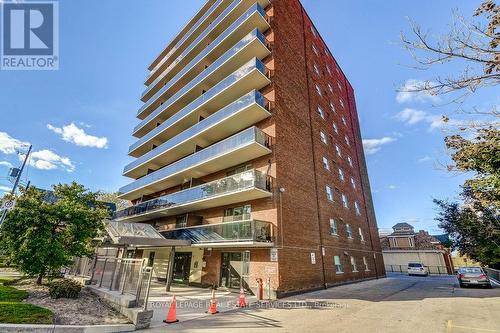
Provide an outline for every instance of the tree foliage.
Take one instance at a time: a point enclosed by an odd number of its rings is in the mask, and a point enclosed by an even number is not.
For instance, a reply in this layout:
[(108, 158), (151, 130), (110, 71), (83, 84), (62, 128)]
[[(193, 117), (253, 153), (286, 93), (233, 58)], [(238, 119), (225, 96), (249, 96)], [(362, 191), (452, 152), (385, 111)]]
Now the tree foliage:
[(1, 230), (1, 242), (3, 242), (12, 261), (23, 272), (38, 277), (38, 283), (42, 283), (42, 278), (59, 270), (70, 263), (73, 256), (86, 256), (92, 252), (91, 243), (103, 226), (102, 222), (108, 215), (108, 211), (97, 199), (97, 193), (90, 192), (82, 185), (73, 182), (72, 184), (61, 184), (53, 186), (53, 195), (49, 195), (50, 192), (44, 191), (31, 187), (27, 190), (23, 190), (17, 201), (14, 209), (10, 211)]

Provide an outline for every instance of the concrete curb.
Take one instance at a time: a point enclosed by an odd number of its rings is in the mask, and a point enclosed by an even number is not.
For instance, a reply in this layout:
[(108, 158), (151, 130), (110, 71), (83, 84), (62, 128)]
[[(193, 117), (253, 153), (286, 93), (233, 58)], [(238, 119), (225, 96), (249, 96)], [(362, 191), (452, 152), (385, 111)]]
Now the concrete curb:
[(27, 332), (32, 333), (113, 333), (132, 332), (136, 330), (135, 326), (131, 324), (103, 325), (88, 325), (84, 326), (62, 325), (45, 325), (23, 324), (0, 324), (0, 332), (5, 333), (23, 333)]

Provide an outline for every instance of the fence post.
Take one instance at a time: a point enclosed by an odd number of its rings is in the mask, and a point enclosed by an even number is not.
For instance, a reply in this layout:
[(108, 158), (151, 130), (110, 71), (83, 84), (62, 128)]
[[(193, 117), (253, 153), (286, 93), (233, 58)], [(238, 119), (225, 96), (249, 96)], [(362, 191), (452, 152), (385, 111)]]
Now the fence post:
[(144, 303), (144, 311), (147, 311), (148, 302), (149, 298), (150, 289), (152, 277), (152, 271), (153, 273), (152, 267), (147, 267), (145, 272), (149, 272), (148, 280), (147, 285), (145, 298)]
[(107, 257), (104, 261), (104, 262), (101, 275), (99, 285), (99, 289), (102, 285), (102, 282), (104, 277), (105, 271), (106, 266), (108, 258), (107, 260)]
[(436, 266), (438, 267), (438, 274), (441, 275), (441, 273), (440, 266)]
[(120, 290), (120, 292), (123, 296), (124, 293), (125, 283), (127, 275), (128, 270), (127, 272), (128, 261), (125, 261), (125, 263), (123, 275), (122, 282)]
[(109, 289), (110, 291), (112, 290), (112, 286), (114, 281), (115, 273), (116, 275), (116, 270), (118, 266), (118, 261), (115, 257), (114, 261), (115, 259), (115, 266), (112, 272), (110, 283)]
[(96, 266), (97, 266), (98, 258), (97, 254), (94, 260), (91, 276), (90, 281), (91, 285), (92, 283), (94, 278)]
[(139, 273), (139, 276), (136, 288), (136, 305), (138, 301), (138, 300), (140, 296), (142, 286), (143, 274), (143, 269), (145, 266), (145, 260), (147, 259), (143, 259), (143, 261), (142, 261)]

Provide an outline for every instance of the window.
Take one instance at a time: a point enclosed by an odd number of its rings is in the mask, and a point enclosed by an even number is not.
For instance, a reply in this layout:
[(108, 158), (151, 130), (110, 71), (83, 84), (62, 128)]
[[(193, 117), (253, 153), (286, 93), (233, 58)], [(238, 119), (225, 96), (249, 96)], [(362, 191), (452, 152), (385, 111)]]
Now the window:
[(328, 142), (326, 134), (324, 132), (320, 131), (320, 136), (321, 140), (324, 144), (328, 144)]
[(319, 105), (317, 109), (319, 114), (322, 119), (325, 119), (325, 116), (324, 111)]
[(346, 224), (346, 229), (347, 237), (350, 239), (354, 238), (353, 237), (352, 232), (352, 228), (350, 224)]
[(334, 105), (333, 102), (330, 101), (330, 107), (333, 113), (336, 113), (336, 110)]
[(342, 87), (339, 81), (337, 81), (337, 85), (340, 91), (341, 89), (342, 91)]
[(359, 233), (360, 237), (360, 239), (363, 243), (365, 241), (363, 233), (361, 228), (358, 228)]
[(351, 157), (349, 155), (347, 158), (348, 163), (350, 167), (353, 167), (353, 162)]
[(347, 124), (346, 120), (344, 116), (342, 116), (342, 122), (344, 126), (347, 126)]
[(408, 241), (409, 239), (409, 247), (414, 247), (414, 241), (413, 237), (409, 237)]
[(332, 124), (335, 133), (338, 134), (338, 128), (335, 122), (333, 122), (333, 126)]
[(340, 158), (341, 156), (341, 150), (339, 146), (337, 145), (335, 145), (336, 153)]
[(327, 185), (325, 186), (327, 187), (325, 187), (328, 200), (333, 201), (334, 199), (333, 195), (333, 191), (331, 187)]
[(334, 261), (336, 273), (343, 273), (343, 267), (339, 256), (334, 256)]
[(177, 216), (176, 219), (175, 227), (176, 229), (183, 228), (187, 227), (187, 216), (185, 215), (181, 215), (183, 216)]
[(312, 66), (314, 66), (314, 70), (317, 75), (320, 75), (320, 73), (318, 65), (316, 63)]
[(352, 272), (358, 272), (357, 267), (356, 261), (354, 257), (352, 255), (350, 258), (352, 270)]
[(357, 201), (355, 201), (354, 204), (356, 215), (361, 215), (360, 209), (359, 205)]
[(370, 271), (368, 264), (367, 259), (366, 257), (363, 257), (363, 263), (365, 267), (365, 271)]
[(312, 47), (313, 52), (318, 56), (319, 56), (319, 52), (316, 46), (313, 44)]
[(342, 99), (339, 99), (339, 101), (341, 105), (342, 108), (346, 108), (345, 107), (344, 103)]
[(356, 185), (355, 181), (353, 177), (350, 177), (350, 181), (352, 186), (354, 190), (356, 189)]
[(224, 214), (223, 222), (229, 222), (238, 221), (249, 220), (251, 217), (251, 205), (246, 205), (244, 206), (233, 207), (231, 208), (225, 209)]
[(333, 95), (333, 88), (330, 83), (328, 85), (329, 90)]
[(313, 37), (317, 37), (317, 33), (315, 28), (311, 25), (311, 29), (310, 27), (312, 34), (315, 36)]
[(346, 134), (344, 137), (345, 142), (349, 147), (350, 145), (350, 141), (348, 137), (347, 136)]
[(336, 222), (334, 219), (330, 219), (330, 233), (333, 235), (338, 235), (337, 223)]
[(316, 83), (315, 88), (319, 96), (322, 96), (322, 93), (320, 88)]
[(323, 164), (325, 169), (329, 171), (330, 171), (330, 167), (328, 159), (325, 157), (323, 157)]
[(341, 195), (342, 199), (342, 204), (344, 208), (348, 208), (348, 202), (347, 197), (346, 195), (342, 193)]
[(339, 175), (339, 179), (343, 182), (345, 181), (344, 173), (342, 169), (340, 167), (338, 170)]
[(326, 66), (328, 72), (331, 77), (332, 73), (331, 69), (329, 65)]

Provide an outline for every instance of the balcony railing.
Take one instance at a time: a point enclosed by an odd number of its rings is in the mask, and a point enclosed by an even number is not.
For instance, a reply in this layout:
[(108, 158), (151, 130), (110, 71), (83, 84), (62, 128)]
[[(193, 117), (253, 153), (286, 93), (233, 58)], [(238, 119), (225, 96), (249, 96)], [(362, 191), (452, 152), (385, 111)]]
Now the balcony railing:
[(145, 215), (160, 211), (167, 211), (165, 215), (168, 215), (168, 210), (173, 210), (181, 206), (184, 206), (201, 201), (206, 201), (218, 197), (235, 193), (240, 193), (246, 190), (256, 189), (268, 192), (271, 190), (271, 184), (269, 179), (263, 174), (256, 170), (251, 170), (230, 176), (207, 183), (174, 193), (143, 202), (123, 210), (116, 212), (113, 216), (115, 220), (122, 220), (141, 215)]
[(269, 222), (250, 220), (245, 221), (229, 222), (218, 224), (210, 224), (185, 228), (161, 232), (164, 237), (168, 239), (189, 240), (193, 244), (229, 243), (238, 242), (246, 242), (267, 243), (270, 247), (273, 242), (273, 225)]
[[(141, 99), (152, 92), (158, 85), (162, 81), (168, 80), (167, 85), (172, 85), (198, 65), (199, 65), (204, 58), (214, 58), (214, 54), (218, 59), (223, 51), (228, 49), (235, 41), (243, 38), (245, 31), (249, 31), (244, 23), (257, 13), (261, 15), (261, 12), (257, 9), (251, 8), (232, 24), (220, 35), (193, 59), (180, 70), (176, 75), (173, 67), (164, 71), (150, 84), (146, 88), (142, 94)], [(186, 58), (180, 58), (179, 65), (182, 61), (187, 62)], [(261, 21), (266, 22), (263, 16)], [(261, 28), (263, 31), (268, 29)], [(244, 31), (238, 31), (239, 30), (243, 30), (244, 27)], [(258, 28), (257, 31), (261, 32)], [(162, 86), (160, 89), (164, 89)], [(263, 26), (262, 22), (260, 25)]]
[[(153, 163), (161, 159), (161, 164), (165, 165), (192, 152), (192, 143), (187, 147), (184, 143), (188, 142), (193, 142), (197, 137), (204, 136), (204, 141), (210, 144), (253, 124), (258, 120), (264, 119), (256, 112), (252, 112), (253, 114), (247, 117), (252, 123), (244, 122), (239, 118), (239, 123), (231, 127), (226, 126), (222, 131), (220, 126), (244, 110), (255, 111), (255, 108), (249, 108), (253, 105), (258, 105), (264, 110), (267, 106), (267, 102), (260, 92), (253, 91), (213, 114), (152, 150), (138, 158), (124, 168), (124, 175), (128, 176), (131, 171), (141, 167), (145, 168), (149, 162)], [(228, 132), (232, 128), (234, 132)], [(207, 132), (213, 133), (210, 136)], [(171, 150), (175, 148), (175, 152)]]
[[(198, 177), (224, 169), (247, 161), (269, 153), (270, 139), (266, 134), (256, 127), (251, 127), (243, 131), (173, 163), (143, 177), (121, 188), (119, 192), (123, 193), (121, 197), (130, 199), (131, 193), (138, 191), (149, 186), (153, 187), (147, 191), (142, 191), (148, 194), (154, 193), (162, 189), (167, 188), (181, 183), (184, 179), (192, 177)], [(236, 158), (227, 158), (228, 154), (239, 151), (244, 151), (246, 147), (252, 147), (250, 151)], [(212, 163), (212, 167), (202, 167), (208, 163)], [(157, 182), (161, 186), (154, 187)], [(198, 170), (198, 172), (193, 172), (193, 170)], [(140, 197), (140, 194), (134, 198)]]
[[(174, 114), (166, 120), (159, 126), (155, 128), (151, 128), (153, 125), (155, 119), (159, 119), (164, 111), (168, 108), (168, 104), (161, 105), (160, 107), (150, 114), (135, 127), (133, 131), (134, 136), (143, 137), (147, 140), (162, 131), (171, 126), (175, 123), (203, 105), (217, 96), (222, 92), (244, 78), (253, 71), (257, 70), (264, 75), (266, 74), (266, 66), (259, 60), (255, 58), (218, 83), (178, 112)], [(252, 89), (260, 89), (260, 87), (253, 86)], [(149, 129), (151, 132), (147, 133)]]
[[(173, 104), (193, 89), (215, 76), (225, 76), (238, 67), (242, 65), (243, 61), (247, 60), (251, 57), (247, 55), (247, 59), (238, 59), (237, 55), (242, 54), (252, 46), (257, 39), (262, 44), (261, 49), (268, 51), (265, 53), (254, 47), (250, 50), (257, 50), (252, 52), (251, 56), (263, 57), (271, 52), (265, 47), (265, 37), (257, 29), (238, 42), (194, 78), (179, 90), (168, 98), (163, 104), (169, 106)], [(171, 80), (157, 92), (145, 103), (141, 107), (138, 112), (138, 116), (148, 115), (146, 111), (150, 112), (162, 105), (158, 102), (174, 84), (177, 83), (179, 78)], [(230, 69), (231, 65), (234, 69)]]

